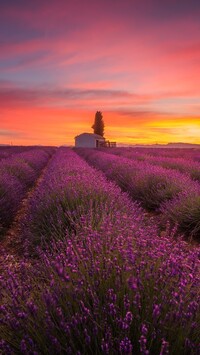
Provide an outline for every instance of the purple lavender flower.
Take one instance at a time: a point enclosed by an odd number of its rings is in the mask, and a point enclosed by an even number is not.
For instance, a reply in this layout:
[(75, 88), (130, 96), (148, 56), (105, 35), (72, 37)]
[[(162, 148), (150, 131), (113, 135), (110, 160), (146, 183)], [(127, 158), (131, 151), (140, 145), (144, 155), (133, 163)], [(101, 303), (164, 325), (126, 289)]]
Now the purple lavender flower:
[(160, 355), (165, 355), (169, 354), (169, 344), (166, 340), (165, 342), (165, 339), (162, 339), (162, 344), (161, 348)]
[(128, 355), (132, 354), (132, 351), (133, 347), (131, 342), (129, 338), (127, 337), (124, 338), (124, 339), (120, 341), (120, 345), (119, 348), (120, 354), (130, 354)]

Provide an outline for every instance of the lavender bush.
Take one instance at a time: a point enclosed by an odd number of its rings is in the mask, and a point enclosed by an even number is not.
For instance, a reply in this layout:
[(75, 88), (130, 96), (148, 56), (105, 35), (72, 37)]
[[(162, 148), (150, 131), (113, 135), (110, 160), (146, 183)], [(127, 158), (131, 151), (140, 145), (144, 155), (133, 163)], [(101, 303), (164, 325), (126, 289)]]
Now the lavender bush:
[(179, 159), (180, 157), (186, 160), (191, 159), (195, 161), (198, 161), (200, 155), (199, 150), (200, 149), (186, 148), (188, 149), (182, 148), (153, 148), (149, 147), (122, 147), (112, 148), (108, 150), (107, 148), (101, 148), (102, 151), (107, 152), (111, 151), (113, 155), (114, 154), (121, 155), (128, 157), (134, 156), (135, 157), (143, 157), (141, 158), (148, 156), (158, 158), (156, 157), (167, 158), (173, 158), (171, 159), (177, 158)]
[(11, 224), (19, 206), (21, 202), (29, 188), (33, 185), (36, 179), (47, 162), (50, 156), (51, 155), (41, 150), (33, 150), (13, 155), (9, 158), (0, 161), (0, 223), (2, 227), (0, 231), (0, 234), (4, 234), (5, 229), (7, 229)]
[[(188, 181), (182, 177), (172, 173), (173, 177), (185, 185), (185, 189), (180, 189), (180, 193), (178, 195), (171, 190), (173, 199), (171, 197), (169, 201), (163, 201), (160, 208), (162, 222), (165, 225), (168, 220), (172, 223), (178, 225), (178, 230), (189, 238), (200, 239), (200, 196), (199, 185), (192, 182)], [(195, 180), (199, 180), (200, 176), (200, 167), (199, 163), (193, 161), (192, 158), (191, 152), (187, 153), (184, 158), (163, 157), (162, 155), (157, 157), (146, 154), (147, 155), (141, 155), (134, 150), (118, 149), (120, 150), (114, 149), (113, 151), (115, 154), (125, 156), (135, 160), (141, 159), (153, 165), (161, 165), (166, 168), (176, 169), (185, 174), (188, 173)], [(147, 193), (145, 187), (143, 191), (146, 197), (151, 199), (151, 190), (150, 185)], [(155, 179), (159, 180), (160, 178), (159, 174), (154, 178), (150, 178), (150, 184), (155, 187)], [(146, 180), (142, 180), (141, 185), (142, 186)], [(157, 191), (159, 194), (159, 190), (157, 187)], [(171, 181), (167, 179), (169, 183)], [(141, 192), (140, 191), (142, 197), (142, 190)]]
[(55, 148), (51, 147), (47, 147), (45, 148), (35, 149), (25, 152), (15, 155), (15, 158), (25, 161), (28, 164), (34, 169), (37, 171), (37, 170), (41, 170), (46, 164), (47, 161), (52, 155), (55, 151)]
[(134, 161), (122, 157), (118, 157), (114, 155), (87, 149), (76, 150), (81, 155), (92, 165), (104, 171), (107, 176), (117, 182), (121, 188), (128, 192), (133, 199), (140, 201), (143, 207), (149, 210), (158, 210), (163, 202), (170, 200), (179, 194), (185, 191), (189, 191), (192, 193), (200, 193), (200, 185), (197, 183), (191, 180), (189, 176), (176, 171), (159, 167), (146, 163)]
[(147, 150), (146, 154), (142, 154), (134, 150), (114, 149), (110, 151), (117, 155), (119, 155), (133, 160), (146, 162), (150, 164), (155, 165), (162, 166), (163, 168), (179, 170), (182, 174), (183, 173), (189, 174), (191, 178), (195, 180), (200, 181), (200, 165), (197, 161), (193, 161), (192, 157), (190, 154), (189, 156), (185, 155), (183, 159), (181, 156), (177, 157), (166, 157), (159, 154), (161, 152), (158, 152), (157, 156), (151, 155), (149, 154), (149, 150)]
[(65, 237), (66, 229), (75, 233), (79, 222), (81, 225), (81, 216), (90, 210), (92, 227), (97, 229), (101, 224), (101, 217), (105, 210), (114, 223), (112, 216), (117, 209), (123, 210), (126, 214), (134, 206), (137, 216), (141, 214), (141, 210), (136, 204), (132, 204), (126, 194), (122, 194), (121, 190), (114, 184), (107, 181), (101, 172), (97, 172), (71, 150), (61, 148), (54, 157), (40, 184), (29, 202), (26, 218), (22, 221), (24, 233), (24, 236), (30, 246), (36, 245), (41, 242), (56, 238), (60, 239)]
[(39, 251), (40, 259), (35, 261), (32, 267), (26, 259), (14, 268), (10, 269), (1, 280), (3, 303), (1, 307), (2, 319), (0, 348), (3, 354), (116, 354), (199, 354), (199, 349), (199, 282), (199, 248), (192, 248), (182, 241), (175, 241), (169, 233), (163, 238), (158, 237), (154, 226), (144, 226), (130, 215), (118, 212), (115, 225), (105, 213), (99, 231), (91, 228), (90, 213), (82, 217), (82, 226), (78, 225), (77, 234), (67, 233), (63, 241), (52, 241), (46, 251)]
[(2, 172), (6, 172), (7, 174), (11, 176), (15, 176), (23, 185), (27, 186), (27, 187), (32, 185), (33, 181), (36, 179), (37, 173), (25, 160), (18, 158), (8, 158), (10, 159), (6, 159), (6, 161), (2, 161), (0, 164), (0, 168)]
[(191, 177), (191, 178), (195, 180), (200, 181), (200, 165), (198, 162), (194, 162), (192, 159), (174, 158), (164, 158), (160, 157), (156, 158), (155, 157), (151, 158), (147, 157), (148, 161), (149, 162), (154, 165), (159, 165), (165, 167), (163, 168), (168, 168), (177, 170), (183, 173), (188, 173)]
[(161, 210), (162, 214), (162, 220), (164, 225), (168, 221), (178, 225), (178, 230), (186, 235), (190, 238), (194, 238), (200, 241), (200, 194), (193, 194), (195, 195), (187, 194), (182, 194), (170, 202), (168, 202), (163, 205)]
[(4, 233), (5, 229), (9, 226), (18, 208), (19, 204), (23, 197), (25, 192), (24, 187), (20, 181), (15, 177), (5, 172), (0, 171), (0, 226), (1, 224), (0, 232), (0, 236)]
[(0, 160), (3, 159), (5, 159), (14, 155), (18, 153), (20, 153), (34, 148), (30, 147), (24, 146), (0, 146)]

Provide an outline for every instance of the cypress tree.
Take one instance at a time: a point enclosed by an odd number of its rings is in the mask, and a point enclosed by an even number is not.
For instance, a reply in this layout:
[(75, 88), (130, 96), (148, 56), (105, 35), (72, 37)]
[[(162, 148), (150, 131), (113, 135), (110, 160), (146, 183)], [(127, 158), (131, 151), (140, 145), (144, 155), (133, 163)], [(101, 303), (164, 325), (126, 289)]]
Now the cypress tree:
[(103, 137), (104, 135), (104, 125), (103, 116), (101, 111), (97, 111), (95, 115), (95, 119), (94, 123), (92, 127), (94, 131), (94, 133), (99, 135)]

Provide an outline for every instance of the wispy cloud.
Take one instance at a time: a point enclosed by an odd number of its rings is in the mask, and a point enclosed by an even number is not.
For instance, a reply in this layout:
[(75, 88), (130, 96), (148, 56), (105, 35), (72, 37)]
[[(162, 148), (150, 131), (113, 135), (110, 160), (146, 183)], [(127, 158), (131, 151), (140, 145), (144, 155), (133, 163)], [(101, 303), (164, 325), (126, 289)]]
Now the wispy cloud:
[(69, 106), (71, 101), (86, 102), (88, 107), (93, 100), (99, 100), (99, 102), (103, 100), (103, 103), (119, 102), (128, 103), (141, 103), (148, 102), (152, 99), (147, 95), (139, 95), (122, 90), (100, 89), (86, 89), (64, 88), (31, 88), (27, 87), (27, 88), (13, 86), (8, 83), (5, 85), (0, 83), (0, 104), (4, 106), (9, 105), (39, 105), (51, 105), (51, 103), (58, 104), (62, 103), (64, 105), (68, 104)]
[[(87, 88), (53, 87), (47, 85), (35, 86), (26, 86), (22, 83), (20, 86), (8, 81), (0, 81), (0, 101), (1, 107), (12, 107), (35, 106), (40, 107), (44, 106), (51, 107), (61, 107), (65, 108), (74, 107), (74, 105), (88, 109), (93, 109), (96, 105), (102, 106), (107, 111), (116, 112), (122, 116), (138, 116), (157, 115), (162, 111), (162, 107), (166, 103), (170, 109), (168, 113), (163, 109), (163, 114), (172, 114), (174, 105), (175, 108), (182, 103), (185, 108), (195, 104), (198, 106), (199, 103), (198, 98), (190, 97), (190, 91), (173, 91), (160, 92), (152, 94), (144, 93), (138, 94), (124, 90), (96, 88), (92, 89)], [(172, 113), (170, 110), (172, 105)]]
[(3, 137), (9, 137), (9, 138), (13, 137), (17, 137), (22, 138), (24, 136), (23, 132), (16, 131), (3, 129), (0, 128), (0, 136)]

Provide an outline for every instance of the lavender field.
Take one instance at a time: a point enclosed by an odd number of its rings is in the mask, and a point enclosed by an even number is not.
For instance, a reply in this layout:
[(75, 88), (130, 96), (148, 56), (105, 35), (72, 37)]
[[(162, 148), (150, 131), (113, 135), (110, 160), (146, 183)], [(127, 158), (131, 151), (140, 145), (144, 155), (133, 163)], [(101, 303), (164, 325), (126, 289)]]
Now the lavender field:
[(0, 353), (5, 354), (146, 354), (200, 354), (200, 279), (199, 275), (200, 237), (200, 154), (197, 150), (181, 149), (139, 149), (124, 148), (102, 149), (77, 149), (45, 147), (23, 148), (12, 148), (0, 151), (0, 241), (1, 245), (0, 268), (0, 314)]

